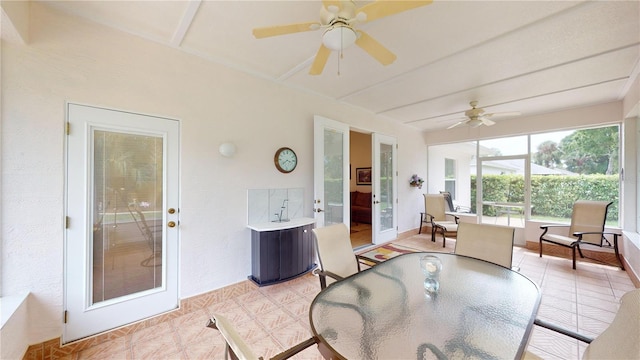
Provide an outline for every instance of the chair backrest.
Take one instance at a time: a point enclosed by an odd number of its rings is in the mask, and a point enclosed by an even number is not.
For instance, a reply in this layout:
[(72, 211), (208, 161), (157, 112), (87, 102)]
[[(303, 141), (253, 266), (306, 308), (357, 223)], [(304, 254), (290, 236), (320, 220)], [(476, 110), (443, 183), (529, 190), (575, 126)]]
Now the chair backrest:
[(433, 221), (446, 221), (445, 208), (445, 197), (441, 194), (423, 194), (425, 201), (425, 213), (433, 216)]
[(461, 222), (458, 225), (458, 230), (456, 243), (454, 253), (480, 259), (494, 263), (502, 266), (508, 268), (512, 267), (514, 233), (515, 228), (496, 225)]
[[(358, 272), (358, 264), (351, 244), (349, 230), (345, 224), (339, 223), (320, 228), (313, 229), (317, 252), (321, 270), (331, 272), (342, 277), (346, 277)], [(327, 277), (327, 285), (334, 282), (334, 279)]]
[(454, 212), (456, 211), (456, 209), (453, 203), (451, 194), (447, 191), (440, 191), (440, 194), (444, 195), (445, 203), (447, 206), (447, 211)]
[(614, 319), (606, 329), (588, 345), (583, 355), (583, 359), (640, 359), (640, 289), (635, 289), (622, 296), (620, 307)]
[(208, 326), (219, 330), (227, 344), (227, 352), (229, 349), (233, 352), (228, 355), (233, 359), (260, 360), (264, 358), (258, 357), (248, 345), (244, 341), (240, 335), (236, 331), (232, 324), (223, 316), (218, 314), (213, 314)]
[[(569, 236), (573, 236), (573, 233), (578, 232), (604, 232), (606, 217), (608, 208), (613, 202), (599, 201), (593, 201), (579, 200), (574, 203), (573, 208), (571, 223), (569, 231)], [(602, 246), (602, 236), (598, 234), (593, 234), (589, 235), (584, 235), (582, 241)]]

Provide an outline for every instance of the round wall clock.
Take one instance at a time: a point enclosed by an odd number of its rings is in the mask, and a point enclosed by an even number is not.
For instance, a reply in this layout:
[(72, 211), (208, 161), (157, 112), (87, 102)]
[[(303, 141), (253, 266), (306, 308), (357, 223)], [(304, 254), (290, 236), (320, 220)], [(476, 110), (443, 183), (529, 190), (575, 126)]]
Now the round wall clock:
[(294, 151), (287, 147), (282, 147), (276, 151), (274, 158), (274, 162), (276, 167), (280, 172), (285, 173), (290, 173), (296, 168), (297, 164), (297, 157)]

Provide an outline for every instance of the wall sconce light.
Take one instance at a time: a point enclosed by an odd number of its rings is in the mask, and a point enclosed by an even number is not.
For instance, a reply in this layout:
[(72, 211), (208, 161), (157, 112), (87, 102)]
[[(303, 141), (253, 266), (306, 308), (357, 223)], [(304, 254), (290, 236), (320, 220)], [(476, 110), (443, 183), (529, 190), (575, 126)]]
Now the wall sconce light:
[(237, 149), (235, 145), (235, 144), (227, 142), (228, 143), (222, 143), (219, 148), (219, 150), (220, 154), (226, 157), (231, 157), (236, 154)]

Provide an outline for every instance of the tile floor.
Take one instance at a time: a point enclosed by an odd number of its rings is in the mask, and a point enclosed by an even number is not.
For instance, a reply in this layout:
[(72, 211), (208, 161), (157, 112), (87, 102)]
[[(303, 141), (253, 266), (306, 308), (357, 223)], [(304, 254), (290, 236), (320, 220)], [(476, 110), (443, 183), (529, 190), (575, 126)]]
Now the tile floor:
[[(268, 358), (311, 336), (308, 315), (309, 305), (320, 289), (318, 279), (310, 274), (285, 283), (263, 287), (251, 286), (240, 295), (199, 307), (195, 306), (191, 311), (155, 325), (64, 357), (72, 360), (89, 359), (222, 359), (224, 355), (224, 342), (218, 331), (204, 327), (212, 311), (223, 314), (233, 323), (240, 334), (258, 354)], [(578, 270), (572, 270), (570, 260), (546, 256), (539, 258), (537, 254), (522, 248), (515, 248), (513, 266), (519, 266), (521, 272), (541, 286), (542, 299), (538, 317), (555, 322), (588, 335), (596, 336), (605, 328), (615, 315), (620, 297), (634, 287), (628, 275), (616, 267), (582, 262), (578, 262)], [(545, 359), (580, 359), (586, 345), (535, 326), (527, 349)], [(421, 234), (400, 240), (396, 243), (422, 250), (437, 251), (452, 251), (456, 241), (447, 241), (447, 247), (442, 249), (442, 242), (432, 243), (427, 235)], [(322, 359), (314, 346), (297, 355), (295, 359)]]

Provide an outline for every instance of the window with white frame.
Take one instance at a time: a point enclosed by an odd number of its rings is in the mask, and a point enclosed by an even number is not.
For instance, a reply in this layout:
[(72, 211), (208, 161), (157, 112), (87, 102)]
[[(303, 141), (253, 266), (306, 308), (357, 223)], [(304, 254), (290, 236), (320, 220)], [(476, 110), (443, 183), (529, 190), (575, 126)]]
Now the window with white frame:
[(445, 190), (451, 194), (451, 199), (456, 199), (456, 159), (445, 158)]

